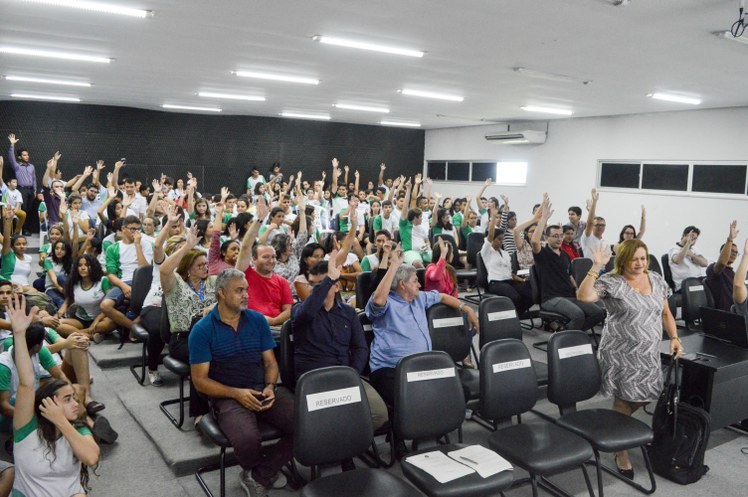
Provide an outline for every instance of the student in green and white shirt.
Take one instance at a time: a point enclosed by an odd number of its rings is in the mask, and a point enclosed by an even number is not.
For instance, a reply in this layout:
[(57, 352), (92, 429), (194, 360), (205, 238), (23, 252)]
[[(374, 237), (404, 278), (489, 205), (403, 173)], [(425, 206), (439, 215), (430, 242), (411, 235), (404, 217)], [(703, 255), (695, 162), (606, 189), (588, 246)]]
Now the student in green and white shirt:
[(428, 239), (428, 231), (424, 230), (422, 222), (423, 218), (422, 212), (419, 208), (408, 209), (411, 193), (411, 185), (409, 181), (406, 185), (406, 194), (401, 213), (401, 217), (399, 223), (400, 239), (402, 248), (405, 253), (405, 262), (417, 268), (423, 268), (425, 263), (431, 262), (431, 251)]
[[(99, 448), (88, 427), (76, 426), (80, 414), (80, 408), (72, 386), (64, 379), (50, 380), (36, 390), (36, 378), (27, 341), (28, 328), (33, 333), (32, 316), (25, 313), (25, 299), (11, 306), (9, 310), (16, 341), (13, 352), (18, 387), (13, 415), (13, 431), (15, 466), (14, 496), (29, 497), (33, 496), (66, 497), (85, 494), (84, 484), (88, 478), (87, 467), (97, 465), (99, 458)], [(41, 404), (36, 401), (37, 397), (42, 399)]]
[(394, 215), (392, 202), (389, 200), (382, 201), (381, 214), (375, 217), (372, 226), (374, 231), (387, 230), (392, 236), (399, 227), (399, 219)]
[(376, 252), (364, 257), (361, 262), (362, 271), (375, 271), (378, 269), (383, 257), (383, 251), (385, 243), (391, 240), (391, 236), (390, 233), (384, 230), (378, 230), (375, 235), (374, 244), (376, 248)]
[(270, 212), (268, 224), (263, 224), (260, 229), (258, 235), (260, 244), (269, 244), (273, 237), (280, 233), (288, 233), (290, 227), (284, 223), (285, 213), (284, 209), (281, 207), (274, 207)]
[(42, 266), (45, 259), (50, 253), (52, 244), (57, 241), (63, 238), (63, 228), (61, 224), (56, 224), (49, 227), (48, 234), (48, 242), (40, 246), (39, 251), (39, 265)]
[(5, 206), (3, 209), (3, 234), (2, 257), (0, 271), (0, 278), (5, 279), (26, 287), (31, 286), (31, 271), (32, 257), (25, 254), (27, 243), (26, 237), (20, 235), (12, 235), (12, 223), (15, 212), (12, 207)]
[(97, 259), (90, 255), (86, 254), (77, 257), (73, 262), (73, 266), (65, 288), (66, 301), (57, 314), (64, 315), (71, 306), (75, 304), (75, 311), (72, 316), (78, 323), (74, 326), (90, 336), (101, 335), (114, 331), (116, 324), (110, 319), (101, 313), (101, 304), (111, 287), (109, 279), (104, 277), (102, 268)]
[(252, 195), (255, 190), (255, 186), (259, 183), (265, 184), (267, 182), (263, 175), (261, 175), (257, 167), (253, 167), (251, 171), (250, 176), (247, 178), (246, 187), (248, 195)]

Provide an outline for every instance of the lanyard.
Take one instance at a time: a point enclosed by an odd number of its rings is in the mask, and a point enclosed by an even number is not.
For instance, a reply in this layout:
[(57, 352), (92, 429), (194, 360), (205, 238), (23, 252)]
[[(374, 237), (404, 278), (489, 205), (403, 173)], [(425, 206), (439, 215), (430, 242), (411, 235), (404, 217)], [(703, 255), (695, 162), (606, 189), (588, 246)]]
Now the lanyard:
[(197, 294), (201, 301), (204, 301), (205, 297), (204, 284), (204, 280), (200, 280), (199, 289), (195, 289), (192, 285), (189, 285), (192, 290)]

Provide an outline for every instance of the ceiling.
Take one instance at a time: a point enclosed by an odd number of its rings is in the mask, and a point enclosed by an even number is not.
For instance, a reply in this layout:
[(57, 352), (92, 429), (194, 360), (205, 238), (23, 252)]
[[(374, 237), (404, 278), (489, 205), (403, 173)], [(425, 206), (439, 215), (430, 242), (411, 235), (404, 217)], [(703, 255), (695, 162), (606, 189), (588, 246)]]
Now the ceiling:
[[(154, 11), (154, 17), (143, 19), (115, 16), (17, 0), (0, 0), (0, 46), (63, 50), (113, 57), (112, 64), (61, 61), (0, 53), (0, 74), (63, 78), (92, 82), (91, 88), (73, 88), (0, 80), (0, 100), (11, 100), (11, 92), (79, 97), (82, 103), (160, 109), (162, 104), (220, 106), (225, 114), (278, 116), (281, 111), (326, 112), (337, 122), (377, 124), (382, 115), (334, 108), (335, 102), (389, 107), (388, 120), (419, 121), (424, 129), (463, 126), (488, 122), (554, 118), (521, 110), (520, 105), (541, 105), (574, 110), (574, 117), (615, 115), (693, 109), (690, 105), (657, 101), (644, 96), (655, 91), (673, 91), (702, 98), (701, 108), (748, 106), (748, 46), (715, 37), (714, 32), (727, 30), (738, 17), (738, 0), (633, 0), (626, 6), (614, 6), (612, 0), (406, 0), (347, 1), (341, 0), (290, 1), (232, 0), (100, 0)], [(312, 35), (336, 36), (426, 51), (424, 58), (403, 57), (320, 44), (311, 40)], [(231, 73), (236, 70), (253, 70), (319, 78), (321, 84), (314, 86), (241, 78)], [(404, 87), (464, 96), (463, 103), (410, 97), (397, 93)], [(266, 102), (247, 102), (197, 97), (198, 90), (264, 96)], [(570, 80), (549, 79), (515, 72), (514, 67), (569, 76)]]

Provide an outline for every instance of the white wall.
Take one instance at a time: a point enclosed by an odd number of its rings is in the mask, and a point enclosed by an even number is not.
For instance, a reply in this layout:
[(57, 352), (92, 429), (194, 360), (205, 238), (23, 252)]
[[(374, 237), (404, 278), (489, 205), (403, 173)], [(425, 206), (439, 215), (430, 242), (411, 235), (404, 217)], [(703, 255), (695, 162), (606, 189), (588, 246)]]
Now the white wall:
[[(425, 160), (473, 160), (528, 161), (528, 179), (525, 187), (491, 186), (485, 196), (508, 195), (512, 209), (518, 213), (519, 223), (530, 217), (532, 205), (541, 201), (543, 192), (549, 192), (555, 212), (552, 220), (567, 221), (567, 208), (573, 204), (583, 208), (597, 177), (597, 163), (598, 159), (665, 160), (748, 160), (748, 108), (736, 108), (550, 121), (547, 143), (540, 145), (495, 145), (483, 139), (486, 132), (506, 129), (498, 126), (483, 126), (429, 130), (425, 133)], [(743, 209), (748, 208), (748, 197), (741, 199), (724, 199), (686, 196), (612, 192), (602, 189), (598, 206), (598, 214), (607, 220), (606, 240), (616, 241), (623, 225), (632, 224), (638, 228), (641, 204), (647, 208), (647, 228), (644, 240), (657, 257), (667, 251), (679, 238), (683, 228), (691, 223), (703, 231), (698, 244), (709, 260), (715, 260), (728, 233), (730, 220), (737, 218), (741, 232), (739, 249), (742, 254), (742, 241), (748, 237), (748, 217)], [(448, 196), (475, 195), (480, 187), (477, 183), (455, 182), (435, 182), (434, 190)]]

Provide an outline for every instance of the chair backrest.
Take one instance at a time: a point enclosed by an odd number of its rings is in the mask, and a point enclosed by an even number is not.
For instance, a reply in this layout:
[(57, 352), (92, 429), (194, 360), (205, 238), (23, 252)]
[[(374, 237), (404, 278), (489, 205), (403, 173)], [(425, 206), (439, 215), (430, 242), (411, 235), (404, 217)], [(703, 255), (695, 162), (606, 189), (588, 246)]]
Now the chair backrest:
[(132, 290), (130, 301), (130, 310), (135, 316), (139, 315), (142, 309), (145, 298), (149, 291), (152, 283), (153, 271), (153, 265), (145, 265), (137, 268), (134, 272), (131, 286)]
[(714, 308), (715, 307), (715, 303), (714, 294), (712, 291), (712, 289), (709, 284), (706, 277), (705, 276), (702, 280), (703, 283), (707, 301), (707, 306), (710, 307)]
[(592, 267), (593, 263), (592, 259), (584, 258), (577, 258), (573, 260), (572, 259), (570, 268), (571, 274), (578, 286), (580, 285)]
[(479, 251), (475, 257), (475, 264), (477, 275), (476, 286), (486, 291), (488, 287), (488, 274), (482, 256)]
[(466, 325), (462, 312), (458, 309), (453, 308), (443, 304), (437, 304), (430, 307), (427, 312), (427, 317), (430, 335), (432, 343), (432, 350), (445, 352), (452, 358), (455, 363), (463, 360), (470, 352), (470, 342), (469, 331)]
[(302, 465), (311, 466), (333, 463), (348, 459), (363, 453), (369, 448), (373, 437), (370, 407), (359, 376), (355, 370), (346, 366), (333, 366), (309, 371), (301, 376), (296, 384), (294, 414), (295, 427), (294, 436), (294, 456)]
[(374, 292), (376, 288), (371, 288), (371, 284), (374, 272), (369, 271), (365, 271), (358, 274), (356, 278), (355, 294), (356, 300), (356, 307), (361, 309), (365, 308), (371, 296)]
[(467, 262), (472, 266), (476, 266), (476, 256), (479, 255), (482, 246), (483, 246), (486, 235), (484, 233), (476, 232), (472, 232), (467, 236), (467, 241), (466, 252), (467, 250), (466, 258)]
[(530, 410), (535, 405), (537, 398), (537, 379), (529, 351), (521, 340), (513, 339), (503, 339), (488, 343), (481, 350), (480, 368), (481, 416), (493, 420), (503, 420)]
[(668, 284), (672, 290), (675, 290), (675, 285), (672, 276), (669, 260), (669, 255), (666, 253), (661, 256), (663, 276), (665, 280)]
[(661, 267), (655, 255), (650, 253), (649, 256), (649, 264), (648, 268), (650, 271), (654, 271), (662, 276), (663, 272)]
[(600, 389), (601, 381), (601, 374), (599, 364), (593, 350), (589, 336), (583, 331), (570, 330), (556, 333), (550, 337), (547, 350), (549, 378), (547, 396), (549, 401), (557, 405), (562, 414), (566, 411), (574, 410), (576, 403), (590, 398), (597, 394)]
[(538, 304), (540, 303), (540, 284), (538, 272), (534, 265), (530, 267), (529, 280), (531, 287), (531, 291), (533, 303)]
[(394, 414), (394, 429), (402, 440), (416, 440), (438, 438), (459, 428), (463, 424), (465, 413), (465, 402), (463, 388), (453, 360), (444, 352), (434, 351), (411, 355), (401, 359), (397, 366), (395, 375)]
[(690, 277), (683, 280), (681, 285), (682, 303), (682, 317), (686, 324), (692, 324), (701, 319), (701, 307), (709, 306), (708, 298), (706, 293), (706, 289), (702, 278)]
[[(367, 345), (367, 349), (370, 352), (371, 345), (375, 337), (372, 324), (370, 319), (366, 315), (366, 313), (362, 311), (357, 313), (357, 316), (362, 327)], [(368, 358), (362, 375), (367, 376), (370, 374), (370, 368)]]
[(292, 320), (289, 319), (282, 325), (280, 333), (280, 339), (279, 350), (280, 356), (278, 362), (280, 375), (283, 385), (293, 392), (296, 383), (294, 357), (294, 348), (292, 328)]
[(605, 267), (605, 271), (607, 272), (611, 272), (614, 270), (615, 266), (615, 255), (613, 255), (609, 260)]
[(424, 268), (417, 268), (416, 271), (417, 278), (422, 289), (425, 288), (425, 275), (426, 269)]
[(395, 230), (393, 237), (395, 243), (400, 243), (401, 241), (400, 231), (399, 230)]
[(483, 349), (485, 345), (496, 340), (505, 339), (515, 339), (522, 340), (522, 332), (521, 323), (517, 315), (513, 302), (509, 298), (502, 296), (492, 296), (482, 300), (479, 305), (479, 318), (480, 332), (479, 336), (480, 348)]
[(160, 333), (162, 340), (165, 344), (169, 344), (171, 335), (171, 329), (169, 320), (167, 307), (165, 295), (162, 298), (161, 308), (160, 327)]
[(456, 268), (462, 268), (463, 266), (459, 258), (458, 247), (455, 240), (451, 235), (442, 233), (437, 235), (432, 235), (432, 247), (437, 241), (439, 237), (445, 242), (450, 244), (452, 248), (452, 260), (447, 262), (451, 265)]

